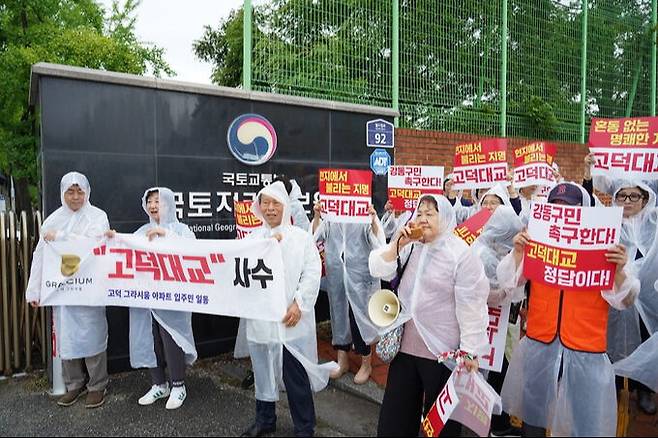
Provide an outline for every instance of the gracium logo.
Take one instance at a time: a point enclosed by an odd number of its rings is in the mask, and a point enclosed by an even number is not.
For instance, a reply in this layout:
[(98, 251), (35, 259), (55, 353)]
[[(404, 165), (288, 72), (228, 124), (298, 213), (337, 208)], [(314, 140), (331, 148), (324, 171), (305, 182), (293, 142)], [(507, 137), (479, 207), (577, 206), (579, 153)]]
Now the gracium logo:
[(227, 143), (229, 149), (236, 159), (245, 164), (255, 166), (261, 165), (270, 160), (276, 151), (277, 147), (277, 136), (273, 126), (265, 117), (257, 114), (245, 114), (236, 118), (231, 124), (228, 130), (227, 137)]

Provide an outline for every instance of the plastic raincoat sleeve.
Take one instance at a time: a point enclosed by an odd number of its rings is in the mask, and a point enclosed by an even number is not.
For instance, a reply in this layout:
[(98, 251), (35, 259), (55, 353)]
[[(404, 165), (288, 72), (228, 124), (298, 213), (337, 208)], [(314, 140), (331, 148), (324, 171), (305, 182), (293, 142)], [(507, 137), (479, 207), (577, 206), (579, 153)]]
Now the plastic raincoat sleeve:
[(386, 245), (386, 239), (383, 227), (381, 223), (378, 218), (376, 218), (377, 226), (377, 231), (376, 235), (373, 231), (373, 227), (371, 223), (366, 229), (367, 236), (369, 243), (370, 241), (371, 248), (375, 249), (380, 247)]
[(624, 272), (626, 275), (626, 279), (618, 289), (615, 283), (613, 290), (605, 290), (601, 292), (602, 297), (613, 307), (619, 310), (623, 310), (632, 305), (640, 290), (640, 282), (629, 267), (628, 265), (624, 267)]
[[(500, 288), (509, 289), (513, 289), (522, 288), (527, 281), (523, 275), (523, 260), (517, 268), (513, 251), (502, 259), (496, 270), (498, 279), (499, 279)], [(515, 297), (518, 293), (515, 290)]]
[[(379, 278), (388, 281), (394, 279), (397, 273), (397, 263), (395, 259), (390, 262), (386, 262), (381, 255), (388, 250), (390, 246), (395, 245), (396, 241), (372, 251), (369, 256), (369, 266), (370, 274), (375, 278)], [(402, 248), (400, 254), (401, 264), (404, 265), (410, 254), (412, 243)]]
[(471, 354), (480, 355), (485, 352), (487, 344), (486, 330), (489, 324), (487, 300), (489, 293), (489, 282), (485, 274), (483, 266), (478, 256), (469, 250), (464, 252), (456, 266), (455, 277), (455, 288), (456, 314), (460, 331), (460, 349)]
[(310, 222), (308, 216), (302, 203), (299, 198), (302, 197), (301, 187), (293, 180), (291, 180), (292, 189), (289, 195), (291, 217), (292, 217), (294, 223), (293, 224), (298, 227), (305, 230), (309, 228)]
[(43, 250), (45, 243), (41, 237), (34, 252), (30, 273), (28, 285), (26, 289), (26, 302), (40, 301), (41, 284), (43, 264)]
[(328, 228), (326, 224), (327, 222), (321, 219), (317, 229), (314, 234), (313, 229), (313, 222), (312, 220), (308, 228), (309, 233), (312, 235), (315, 241), (319, 241), (326, 240), (327, 236), (327, 230)]
[(319, 291), (322, 269), (321, 260), (319, 254), (312, 238), (309, 234), (303, 247), (305, 263), (297, 288), (294, 294), (294, 298), (302, 312), (309, 312), (313, 310), (316, 302)]

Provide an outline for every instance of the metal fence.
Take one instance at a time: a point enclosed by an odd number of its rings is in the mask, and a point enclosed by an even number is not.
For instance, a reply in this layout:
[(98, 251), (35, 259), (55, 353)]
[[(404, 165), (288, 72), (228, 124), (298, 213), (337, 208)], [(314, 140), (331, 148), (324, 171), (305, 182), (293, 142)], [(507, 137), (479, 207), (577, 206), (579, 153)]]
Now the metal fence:
[(18, 216), (12, 211), (8, 213), (0, 212), (0, 374), (8, 375), (37, 367), (45, 367), (47, 363), (47, 337), (46, 312), (44, 308), (33, 309), (25, 299), (25, 292), (28, 282), (32, 255), (38, 238), (31, 230), (40, 230), (41, 216), (39, 212), (33, 213), (22, 212)]
[(248, 89), (391, 107), (400, 111), (399, 125), (412, 128), (575, 141), (584, 141), (590, 117), (620, 117), (636, 115), (655, 115), (656, 83), (656, 0), (390, 0), (266, 0), (257, 1), (245, 0), (243, 86)]

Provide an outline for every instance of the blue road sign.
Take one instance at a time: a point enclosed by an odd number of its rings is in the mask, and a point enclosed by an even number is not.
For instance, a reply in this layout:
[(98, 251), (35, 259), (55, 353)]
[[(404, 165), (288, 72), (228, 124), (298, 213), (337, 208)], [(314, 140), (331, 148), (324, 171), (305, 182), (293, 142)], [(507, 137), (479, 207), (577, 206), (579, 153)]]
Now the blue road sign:
[(366, 122), (367, 139), (366, 137), (368, 147), (373, 147), (394, 148), (394, 124), (382, 119), (377, 119)]

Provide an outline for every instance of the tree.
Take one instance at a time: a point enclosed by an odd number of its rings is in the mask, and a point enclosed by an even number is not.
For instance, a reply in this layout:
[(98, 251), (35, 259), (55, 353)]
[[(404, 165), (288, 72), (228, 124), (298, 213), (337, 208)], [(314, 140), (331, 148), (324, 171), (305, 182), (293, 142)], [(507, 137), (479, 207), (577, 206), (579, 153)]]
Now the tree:
[(0, 168), (6, 173), (13, 176), (16, 182), (17, 209), (30, 209), (30, 202), (37, 199), (38, 169), (37, 160), (38, 118), (28, 106), (28, 100), (31, 66), (38, 62), (48, 62), (137, 74), (151, 73), (157, 76), (174, 74), (163, 58), (163, 49), (139, 42), (135, 35), (135, 11), (139, 4), (139, 0), (127, 0), (122, 8), (116, 0), (108, 14), (92, 0), (6, 0), (0, 4)]

